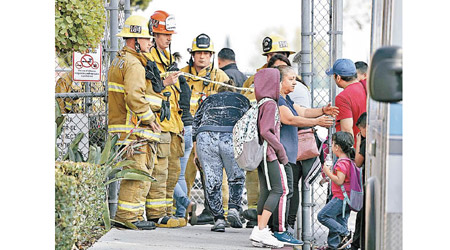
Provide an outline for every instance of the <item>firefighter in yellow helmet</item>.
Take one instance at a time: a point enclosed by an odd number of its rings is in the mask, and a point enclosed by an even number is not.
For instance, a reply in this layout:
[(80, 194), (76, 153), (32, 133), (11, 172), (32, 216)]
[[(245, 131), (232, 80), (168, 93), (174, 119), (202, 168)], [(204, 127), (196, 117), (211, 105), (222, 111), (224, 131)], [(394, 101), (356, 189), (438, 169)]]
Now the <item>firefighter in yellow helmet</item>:
[[(228, 82), (229, 78), (224, 71), (214, 67), (214, 60), (213, 55), (215, 54), (214, 45), (209, 36), (202, 33), (193, 39), (191, 48), (187, 49), (191, 56), (187, 66), (181, 69), (181, 71), (214, 81), (221, 82)], [(186, 77), (188, 84), (192, 90), (190, 106), (191, 115), (194, 117), (200, 103), (210, 95), (217, 93), (220, 86), (216, 84), (189, 77)], [(185, 175), (188, 193), (188, 197), (197, 173), (197, 168), (194, 163), (195, 148), (195, 144), (187, 163)], [(197, 218), (197, 222), (191, 222), (191, 224), (214, 224), (214, 218), (210, 212), (207, 203), (204, 210)], [(223, 196), (223, 206), (225, 211), (227, 210), (228, 202), (228, 184), (226, 175), (224, 171), (222, 186)]]
[(164, 11), (158, 10), (150, 17), (149, 26), (151, 32), (154, 36), (154, 45), (146, 56), (156, 63), (157, 69), (163, 74), (170, 71), (175, 73), (169, 74), (164, 80), (164, 85), (160, 93), (163, 97), (163, 103), (162, 108), (165, 112), (157, 112), (157, 121), (161, 128), (161, 140), (158, 146), (157, 153), (157, 163), (153, 172), (153, 176), (158, 180), (152, 184), (146, 198), (146, 211), (147, 219), (156, 223), (157, 227), (178, 227), (187, 225), (185, 218), (177, 218), (173, 216), (173, 194), (180, 172), (180, 159), (184, 154), (184, 147), (183, 124), (181, 118), (182, 112), (179, 103), (181, 93), (178, 78), (180, 74), (170, 50), (170, 45), (172, 41), (172, 36), (175, 32), (176, 24), (173, 16)]
[[(246, 183), (248, 206), (248, 210), (243, 211), (243, 215), (248, 221), (246, 225), (247, 228), (252, 228), (257, 225), (257, 211), (256, 211), (259, 194), (259, 186), (258, 175), (257, 171), (248, 171), (246, 174)], [(287, 57), (295, 52), (291, 50), (286, 39), (278, 35), (271, 35), (264, 38), (262, 42), (262, 47), (263, 51), (262, 55), (267, 57), (267, 63), (257, 70), (258, 71), (264, 68), (267, 68), (267, 64), (273, 55), (278, 54), (283, 54)], [(256, 100), (254, 92), (243, 91), (242, 93), (247, 97), (252, 105), (256, 104)], [(248, 88), (253, 88), (254, 80), (254, 76), (255, 75), (251, 76), (244, 82), (243, 87)]]
[[(147, 143), (134, 151), (140, 151), (140, 155), (136, 153), (127, 158), (136, 162), (123, 168), (139, 169), (152, 175), (154, 158), (152, 148), (156, 148), (156, 143), (160, 141), (160, 128), (156, 121), (156, 117), (150, 106), (147, 96), (152, 88), (152, 82), (146, 78), (146, 71), (147, 59), (142, 52), (148, 52), (152, 44), (148, 28), (148, 20), (142, 16), (132, 15), (125, 21), (123, 29), (117, 36), (124, 38), (125, 44), (122, 50), (118, 52), (108, 71), (108, 105), (109, 109), (108, 120), (108, 131), (113, 134), (119, 134), (120, 138), (116, 144), (121, 145), (127, 144), (133, 140), (142, 140)], [(144, 220), (145, 199), (150, 187), (150, 182), (131, 180), (122, 180), (120, 187), (117, 212), (114, 220), (124, 223), (132, 223), (139, 229), (151, 230), (155, 228), (155, 223)], [(131, 133), (129, 139), (125, 138)]]
[[(261, 67), (256, 70), (258, 71), (264, 68), (267, 68), (267, 64), (272, 56), (276, 54), (283, 54), (287, 57), (295, 52), (291, 50), (286, 39), (278, 35), (271, 35), (264, 38), (262, 42), (263, 56), (266, 56), (268, 62)], [(256, 103), (255, 96), (253, 92), (243, 91), (242, 93), (248, 98), (252, 105)], [(251, 76), (244, 82), (243, 87), (248, 88), (253, 88), (254, 79), (254, 75)]]

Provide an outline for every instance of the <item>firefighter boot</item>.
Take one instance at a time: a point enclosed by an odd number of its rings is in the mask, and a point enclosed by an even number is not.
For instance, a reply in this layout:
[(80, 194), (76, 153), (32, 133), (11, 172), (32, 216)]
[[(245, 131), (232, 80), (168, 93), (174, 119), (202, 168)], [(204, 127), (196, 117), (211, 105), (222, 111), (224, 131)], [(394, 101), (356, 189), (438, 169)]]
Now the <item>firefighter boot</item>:
[(157, 227), (168, 228), (175, 228), (180, 226), (180, 224), (177, 218), (173, 217), (172, 217), (165, 216), (158, 219), (152, 219), (153, 222), (155, 222)]

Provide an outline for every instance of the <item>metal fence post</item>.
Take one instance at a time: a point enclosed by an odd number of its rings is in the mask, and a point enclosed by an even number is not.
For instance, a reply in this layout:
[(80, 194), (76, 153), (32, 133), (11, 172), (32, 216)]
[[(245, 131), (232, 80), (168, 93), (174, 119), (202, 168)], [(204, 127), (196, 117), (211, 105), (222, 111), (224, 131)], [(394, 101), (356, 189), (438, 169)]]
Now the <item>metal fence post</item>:
[[(301, 56), (300, 60), (301, 64), (301, 76), (303, 81), (313, 89), (312, 78), (313, 73), (312, 70), (312, 39), (313, 33), (311, 27), (311, 16), (312, 12), (311, 5), (311, 0), (302, 0), (301, 5), (302, 10), (301, 25)], [(313, 237), (311, 221), (311, 208), (312, 204), (311, 195), (311, 189), (306, 188), (304, 181), (301, 181), (301, 195), (302, 199), (301, 208), (301, 226), (302, 235), (301, 239), (304, 241), (304, 245), (302, 246), (302, 250), (310, 250), (312, 247), (312, 243)], [(299, 238), (300, 226), (299, 220), (297, 219), (297, 238)], [(311, 92), (312, 96), (311, 101), (311, 107), (313, 107), (313, 92)], [(300, 209), (296, 214), (299, 215)], [(298, 219), (300, 218), (300, 216), (297, 216)]]
[[(330, 19), (330, 49), (329, 53), (330, 57), (330, 65), (333, 65), (336, 60), (342, 57), (342, 52), (343, 30), (343, 0), (337, 0), (331, 1), (330, 12), (332, 13)], [(330, 77), (330, 101), (333, 106), (335, 101), (334, 98), (337, 93), (337, 89), (334, 83)]]
[(130, 0), (125, 0), (124, 6), (125, 20), (131, 15)]
[[(111, 47), (107, 50), (110, 54), (110, 62), (112, 62), (118, 49), (118, 39), (116, 35), (118, 32), (119, 15), (118, 14), (119, 0), (111, 0), (108, 9), (110, 12), (110, 43)], [(108, 199), (110, 214), (110, 218), (114, 218), (117, 210), (118, 198), (118, 183), (117, 181), (110, 184), (108, 190)], [(107, 82), (106, 85), (106, 92), (107, 90)]]

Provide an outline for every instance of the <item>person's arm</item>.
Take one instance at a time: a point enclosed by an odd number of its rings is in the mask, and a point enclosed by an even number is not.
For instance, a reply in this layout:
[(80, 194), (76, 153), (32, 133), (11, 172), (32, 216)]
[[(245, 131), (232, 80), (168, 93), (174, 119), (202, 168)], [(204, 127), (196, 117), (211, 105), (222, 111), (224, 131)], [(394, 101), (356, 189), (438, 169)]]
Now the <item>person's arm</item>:
[(340, 120), (341, 131), (348, 132), (352, 134), (353, 137), (353, 118), (345, 118)]
[(345, 174), (338, 170), (337, 172), (336, 170), (336, 175), (332, 173), (329, 167), (328, 166), (324, 166), (323, 171), (330, 179), (332, 182), (338, 185), (342, 185), (344, 182), (345, 178)]
[(324, 115), (329, 115), (335, 117), (337, 116), (339, 112), (339, 108), (334, 106), (333, 105), (332, 107), (330, 103), (328, 105), (320, 108), (308, 108), (302, 107), (298, 104), (294, 104), (294, 108), (300, 116), (306, 117), (307, 118), (311, 118), (318, 117)]
[[(333, 124), (333, 119), (330, 117), (325, 116), (321, 116), (317, 118), (307, 118), (300, 116), (294, 116), (291, 111), (287, 106), (281, 106), (279, 107), (280, 115), (280, 119), (283, 124), (295, 126), (300, 127), (310, 127), (318, 125), (324, 127), (331, 127)], [(294, 108), (296, 106), (300, 107), (300, 106), (296, 104), (294, 104)]]
[(361, 133), (358, 133), (357, 136), (356, 147), (355, 152), (355, 163), (358, 168), (360, 168), (363, 164), (365, 159), (364, 155), (360, 154), (364, 152), (360, 152), (361, 146)]

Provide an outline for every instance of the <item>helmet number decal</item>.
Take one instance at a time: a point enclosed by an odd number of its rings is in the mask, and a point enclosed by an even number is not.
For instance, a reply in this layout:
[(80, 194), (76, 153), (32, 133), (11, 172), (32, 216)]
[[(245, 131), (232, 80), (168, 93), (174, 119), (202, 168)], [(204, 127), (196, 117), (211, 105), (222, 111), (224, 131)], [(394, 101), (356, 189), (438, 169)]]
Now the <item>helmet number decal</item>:
[(171, 16), (171, 15), (167, 17), (165, 21), (166, 30), (169, 31), (174, 31), (176, 28), (176, 24), (174, 16)]
[(278, 41), (279, 48), (287, 48), (288, 46), (288, 45), (287, 41)]
[(140, 34), (142, 31), (142, 27), (137, 25), (130, 25), (130, 33), (136, 33)]

